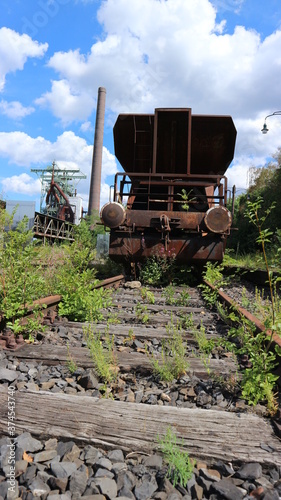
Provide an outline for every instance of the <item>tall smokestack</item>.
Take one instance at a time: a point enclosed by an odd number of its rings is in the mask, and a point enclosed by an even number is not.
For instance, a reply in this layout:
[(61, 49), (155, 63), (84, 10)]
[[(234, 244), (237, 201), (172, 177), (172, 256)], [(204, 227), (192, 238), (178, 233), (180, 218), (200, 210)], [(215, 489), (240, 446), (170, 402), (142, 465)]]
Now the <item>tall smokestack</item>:
[(88, 215), (92, 215), (94, 211), (99, 211), (100, 205), (101, 172), (102, 168), (102, 159), (103, 141), (104, 125), (105, 105), (106, 89), (102, 87), (99, 87), (98, 92), (96, 118), (95, 131), (92, 164), (91, 179), (89, 195)]

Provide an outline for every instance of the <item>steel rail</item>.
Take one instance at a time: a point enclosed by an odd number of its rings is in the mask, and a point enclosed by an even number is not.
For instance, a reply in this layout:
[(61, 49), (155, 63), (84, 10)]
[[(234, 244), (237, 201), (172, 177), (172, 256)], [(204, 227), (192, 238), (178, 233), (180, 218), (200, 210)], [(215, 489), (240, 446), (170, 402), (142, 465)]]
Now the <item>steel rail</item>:
[(277, 345), (281, 347), (281, 337), (275, 333), (272, 333), (271, 329), (267, 329), (260, 320), (251, 313), (244, 308), (240, 306), (224, 292), (218, 289), (208, 281), (204, 280), (205, 283), (213, 290), (217, 292), (221, 301), (225, 303), (228, 307), (232, 307), (239, 311), (239, 313), (254, 324), (258, 332), (265, 332), (268, 337), (272, 339), (272, 343)]
[[(27, 323), (28, 319), (34, 315), (34, 311), (40, 306), (44, 315), (44, 321), (50, 321), (52, 324), (57, 314), (57, 307), (63, 296), (57, 294), (57, 295), (48, 296), (40, 299), (34, 300), (32, 304), (28, 306), (25, 315), (20, 318), (20, 323), (23, 325)], [(0, 334), (0, 347), (7, 349), (11, 351), (15, 350), (19, 348), (25, 343), (21, 334), (16, 336), (9, 330), (7, 332)], [(103, 280), (92, 288), (94, 289), (103, 288), (111, 288), (109, 287), (117, 288), (123, 280), (126, 280), (123, 274)], [(0, 315), (0, 321), (5, 322), (5, 315)]]

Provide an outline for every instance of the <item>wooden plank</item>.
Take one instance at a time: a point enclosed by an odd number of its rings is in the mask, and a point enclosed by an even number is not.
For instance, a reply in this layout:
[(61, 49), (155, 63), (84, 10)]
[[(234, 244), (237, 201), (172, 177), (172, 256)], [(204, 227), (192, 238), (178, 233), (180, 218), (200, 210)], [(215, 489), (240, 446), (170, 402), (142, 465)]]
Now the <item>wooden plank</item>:
[[(170, 333), (168, 333), (167, 328), (159, 326), (157, 329), (151, 326), (144, 324), (145, 325), (135, 324), (113, 324), (100, 323), (92, 325), (92, 331), (102, 333), (108, 332), (108, 334), (127, 338), (133, 336), (137, 339), (143, 340), (152, 339), (162, 340), (171, 337), (172, 327)], [(54, 322), (52, 326), (59, 328), (61, 325), (67, 329), (73, 334), (72, 330), (80, 330), (81, 335), (83, 334), (83, 330), (87, 325), (87, 323), (70, 322), (64, 323), (58, 322)], [(179, 330), (183, 340), (187, 341), (191, 344), (197, 345), (192, 329), (188, 330), (181, 329)], [(218, 334), (212, 334), (206, 333), (207, 339), (213, 339), (218, 338)]]
[[(84, 396), (76, 396), (41, 392), (17, 391), (15, 395), (16, 411), (16, 433), (29, 432), (34, 436), (65, 438), (81, 443), (89, 443), (102, 446), (108, 449), (119, 447), (128, 451), (140, 451), (151, 452), (156, 446), (157, 436), (165, 434), (168, 426), (172, 426), (174, 430), (183, 441), (183, 448), (187, 450), (191, 456), (211, 463), (218, 460), (246, 462), (255, 461), (268, 466), (276, 465), (281, 466), (281, 442), (273, 433), (269, 422), (253, 414), (238, 414), (211, 410), (164, 407), (113, 401)], [(0, 433), (7, 433), (7, 391), (0, 392)]]
[(156, 313), (165, 311), (169, 312), (180, 313), (191, 314), (189, 313), (197, 314), (201, 314), (203, 310), (204, 314), (206, 314), (204, 307), (180, 306), (175, 305), (157, 304), (151, 304), (147, 303), (140, 298), (140, 303), (137, 304), (132, 301), (132, 302), (115, 299), (110, 307), (128, 309), (132, 308), (136, 308), (139, 304), (144, 306), (148, 311)]
[[(14, 356), (20, 359), (37, 361), (47, 365), (53, 365), (57, 363), (66, 364), (69, 359), (69, 353), (76, 364), (85, 368), (94, 366), (88, 349), (83, 347), (70, 347), (68, 352), (67, 346), (56, 346), (41, 344), (43, 345), (27, 345), (14, 352)], [(208, 377), (209, 370), (221, 375), (237, 372), (237, 367), (232, 359), (210, 359), (206, 367), (204, 362), (200, 359), (196, 357), (188, 357), (188, 361), (190, 366), (189, 372), (199, 377)], [(142, 371), (152, 371), (152, 367), (149, 359), (146, 354), (134, 351), (130, 352), (122, 351), (124, 352), (116, 352), (117, 363), (121, 371), (127, 372), (131, 370)], [(161, 361), (160, 356), (158, 359)]]

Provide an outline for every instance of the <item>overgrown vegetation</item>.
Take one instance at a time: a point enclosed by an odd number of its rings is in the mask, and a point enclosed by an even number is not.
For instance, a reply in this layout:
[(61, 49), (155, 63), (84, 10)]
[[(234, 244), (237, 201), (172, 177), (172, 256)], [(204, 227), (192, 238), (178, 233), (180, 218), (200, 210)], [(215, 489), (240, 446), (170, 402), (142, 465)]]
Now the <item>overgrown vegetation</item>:
[[(254, 262), (256, 267), (261, 266), (263, 260), (260, 246), (256, 240), (256, 230), (254, 225), (249, 224), (249, 220), (245, 213), (247, 209), (248, 202), (255, 203), (260, 199), (264, 201), (260, 209), (262, 217), (269, 210), (267, 217), (267, 229), (272, 233), (271, 244), (266, 248), (269, 265), (280, 270), (281, 260), (281, 206), (280, 202), (281, 180), (281, 148), (279, 148), (276, 153), (272, 155), (275, 161), (268, 164), (261, 168), (253, 169), (252, 182), (247, 192), (237, 197), (235, 201), (233, 227), (237, 228), (237, 231), (233, 231), (228, 241), (227, 245), (232, 259), (237, 260), (242, 264), (246, 261), (247, 265), (252, 266)], [(276, 203), (274, 210), (270, 208)]]
[(190, 298), (189, 292), (186, 288), (182, 288), (179, 292), (180, 293), (176, 294), (174, 285), (169, 285), (163, 290), (162, 295), (162, 297), (165, 298), (165, 302), (167, 305), (186, 306), (188, 305)]
[(104, 334), (102, 334), (95, 330), (95, 325), (91, 323), (84, 327), (83, 333), (92, 358), (94, 363), (95, 369), (102, 381), (106, 384), (113, 382), (117, 377), (118, 366), (114, 350), (114, 334), (110, 337), (108, 327)]
[(175, 259), (173, 256), (169, 257), (155, 255), (145, 261), (146, 262), (141, 265), (139, 275), (141, 282), (146, 285), (153, 285), (157, 286), (162, 285), (166, 285), (170, 284), (173, 278), (175, 263)]
[(163, 339), (162, 343), (161, 360), (157, 359), (153, 353), (150, 353), (146, 347), (146, 351), (152, 365), (154, 374), (164, 381), (170, 382), (175, 379), (179, 378), (186, 373), (189, 367), (189, 364), (186, 357), (186, 346), (183, 340), (180, 324), (174, 324), (172, 320), (166, 327), (168, 338)]
[(38, 308), (35, 317), (23, 326), (20, 320), (34, 300), (50, 295), (59, 294), (63, 297), (59, 307), (59, 314), (76, 321), (95, 320), (103, 319), (100, 310), (110, 304), (110, 290), (93, 289), (98, 282), (96, 275), (97, 271), (91, 263), (95, 260), (94, 237), (88, 221), (83, 221), (75, 229), (75, 240), (72, 244), (66, 243), (47, 245), (42, 245), (41, 241), (34, 240), (32, 232), (27, 227), (28, 221), (26, 217), (12, 231), (12, 227), (14, 214), (10, 215), (4, 210), (0, 210), (0, 308), (1, 312), (8, 322), (8, 326), (16, 333), (23, 333), (27, 336), (32, 337), (40, 330), (41, 312)]
[(194, 461), (192, 462), (187, 451), (180, 448), (183, 446), (183, 442), (179, 441), (176, 435), (171, 427), (169, 426), (166, 431), (165, 435), (161, 439), (158, 435), (158, 441), (161, 453), (163, 453), (164, 459), (168, 466), (167, 476), (171, 479), (174, 487), (178, 484), (185, 487), (188, 481), (192, 476), (193, 471), (195, 463)]
[[(264, 332), (256, 332), (255, 325), (242, 316), (234, 307), (230, 312), (224, 311), (221, 306), (218, 307), (219, 313), (224, 315), (226, 320), (230, 323), (229, 338), (233, 343), (227, 345), (238, 358), (246, 357), (248, 364), (243, 370), (240, 383), (242, 396), (251, 406), (260, 403), (266, 403), (270, 415), (275, 413), (278, 407), (276, 389), (276, 382), (278, 378), (273, 372), (277, 365), (277, 356), (281, 356), (281, 347), (272, 345), (273, 333), (281, 334), (280, 298), (277, 292), (277, 284), (281, 278), (274, 278), (268, 264), (266, 245), (271, 243), (273, 232), (265, 224), (275, 207), (274, 203), (264, 211), (262, 198), (259, 196), (254, 202), (249, 200), (245, 209), (245, 215), (257, 231), (256, 242), (261, 246), (265, 267), (267, 271), (270, 294), (269, 302), (270, 306), (266, 310), (266, 315), (263, 322), (266, 329)], [(208, 291), (207, 287), (203, 284), (202, 289), (205, 300), (213, 307), (217, 302), (217, 289), (225, 284), (222, 272), (224, 266), (218, 266), (208, 263), (206, 269), (205, 278), (215, 286), (215, 290)], [(269, 329), (272, 331), (270, 336), (265, 332)]]

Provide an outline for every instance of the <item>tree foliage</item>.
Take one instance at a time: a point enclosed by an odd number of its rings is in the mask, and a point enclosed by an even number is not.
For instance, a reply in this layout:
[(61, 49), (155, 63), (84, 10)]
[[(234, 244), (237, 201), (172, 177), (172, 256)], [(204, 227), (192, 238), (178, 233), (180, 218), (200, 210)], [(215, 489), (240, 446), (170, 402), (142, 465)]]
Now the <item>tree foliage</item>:
[[(264, 214), (269, 210), (270, 212), (267, 218), (267, 227), (273, 234), (273, 244), (279, 245), (279, 241), (281, 228), (281, 205), (280, 201), (281, 185), (281, 148), (273, 155), (275, 162), (270, 162), (265, 166), (260, 168), (255, 172), (254, 181), (245, 194), (240, 195), (235, 201), (234, 212), (234, 220), (233, 227), (238, 229), (233, 232), (228, 244), (228, 246), (234, 249), (240, 253), (249, 253), (257, 251), (257, 246), (254, 227), (250, 225), (248, 220), (245, 216), (245, 212), (247, 201), (256, 202), (259, 198), (263, 198), (263, 206)], [(275, 204), (274, 210), (270, 208)], [(273, 250), (272, 244), (271, 249)]]

